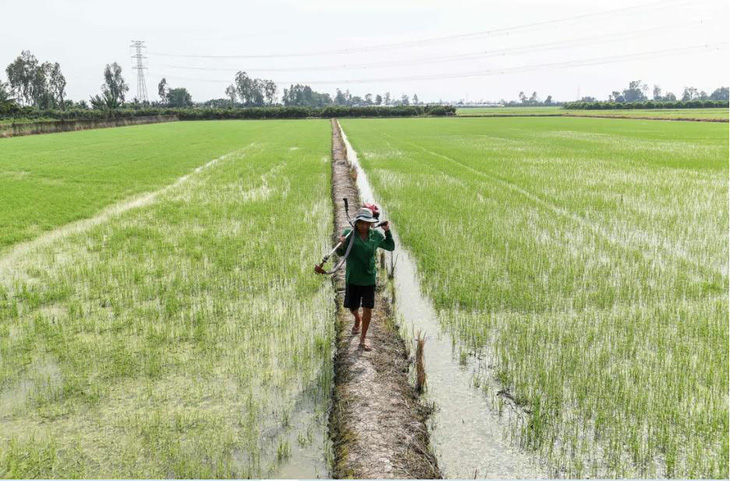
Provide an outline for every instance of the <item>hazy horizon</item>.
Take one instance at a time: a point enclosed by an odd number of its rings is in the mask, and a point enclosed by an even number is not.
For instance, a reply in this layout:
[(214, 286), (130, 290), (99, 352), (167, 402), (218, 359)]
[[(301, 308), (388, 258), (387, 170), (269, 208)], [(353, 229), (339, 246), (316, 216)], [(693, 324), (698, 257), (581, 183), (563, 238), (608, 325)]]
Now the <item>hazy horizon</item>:
[(0, 5), (9, 20), (0, 34), (0, 79), (6, 81), (5, 67), (24, 50), (29, 50), (41, 61), (59, 62), (68, 83), (67, 92), (69, 99), (84, 100), (100, 92), (105, 64), (119, 62), (129, 87), (128, 100), (136, 97), (136, 73), (132, 68), (131, 40), (147, 42), (146, 84), (150, 100), (157, 100), (157, 83), (165, 76), (170, 87), (187, 87), (195, 102), (222, 97), (238, 69), (255, 77), (273, 79), (279, 86), (278, 96), (293, 83), (309, 84), (316, 90), (333, 94), (338, 87), (355, 95), (391, 93), (393, 98), (417, 93), (421, 101), (492, 101), (516, 99), (519, 91), (563, 101), (589, 95), (604, 100), (611, 91), (626, 88), (631, 80), (641, 79), (651, 88), (656, 84), (680, 97), (684, 87), (693, 86), (708, 93), (728, 83), (728, 3), (722, 0), (585, 2), (570, 0), (549, 3), (525, 0), (490, 4), (474, 1), (371, 1), (366, 4), (317, 0), (304, 3), (287, 0), (236, 2), (213, 0), (201, 5), (193, 2), (127, 2), (121, 11), (86, 0), (10, 2), (2, 0)]

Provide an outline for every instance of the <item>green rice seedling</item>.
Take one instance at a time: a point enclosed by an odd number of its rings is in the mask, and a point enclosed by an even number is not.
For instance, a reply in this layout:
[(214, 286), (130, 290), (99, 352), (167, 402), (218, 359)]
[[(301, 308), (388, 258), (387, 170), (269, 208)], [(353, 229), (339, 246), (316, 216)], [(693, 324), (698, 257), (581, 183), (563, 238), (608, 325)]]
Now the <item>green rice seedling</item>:
[[(310, 429), (316, 439), (326, 439), (326, 412), (330, 391), (334, 309), (332, 285), (311, 274), (312, 252), (324, 252), (330, 241), (331, 217), (328, 121), (267, 121), (218, 124), (223, 149), (235, 145), (235, 152), (158, 194), (153, 202), (114, 216), (97, 225), (38, 246), (4, 267), (0, 282), (0, 477), (195, 478), (276, 476), (278, 467), (291, 456), (291, 429)], [(323, 466), (306, 477), (326, 476), (324, 445), (312, 442), (310, 449), (321, 454)], [(130, 178), (144, 176), (144, 169), (126, 174)], [(141, 127), (158, 132), (158, 125)]]
[[(41, 234), (72, 221), (91, 217), (110, 204), (159, 188), (213, 159), (243, 147), (251, 140), (248, 136), (241, 136), (241, 122), (212, 121), (208, 122), (179, 122), (0, 139), (0, 226), (0, 254), (13, 244), (35, 238)], [(253, 124), (247, 127), (252, 131), (261, 131), (261, 125)]]
[(728, 130), (723, 124), (568, 118), (504, 118), (500, 119), (448, 119), (344, 120), (342, 124), (403, 242), (415, 257), (423, 285), (433, 300), (442, 323), (466, 350), (484, 356), (482, 375), (498, 380), (503, 391), (531, 414), (515, 426), (522, 446), (542, 452), (558, 475), (573, 477), (727, 477), (728, 473)]

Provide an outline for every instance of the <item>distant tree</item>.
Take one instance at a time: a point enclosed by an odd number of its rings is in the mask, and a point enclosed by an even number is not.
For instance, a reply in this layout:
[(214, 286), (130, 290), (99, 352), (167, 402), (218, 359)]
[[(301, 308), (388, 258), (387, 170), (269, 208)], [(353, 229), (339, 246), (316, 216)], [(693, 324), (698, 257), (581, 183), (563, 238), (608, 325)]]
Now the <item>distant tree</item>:
[(609, 96), (609, 102), (614, 102), (621, 103), (626, 102), (626, 100), (622, 93), (619, 91), (613, 91)]
[(700, 95), (696, 87), (685, 87), (685, 88), (682, 95), (682, 101), (685, 102), (698, 99)]
[(115, 108), (124, 104), (125, 99), (125, 95), (129, 88), (122, 76), (122, 69), (115, 61), (114, 63), (105, 65), (104, 74), (105, 83), (102, 86), (102, 98), (106, 99), (104, 104), (109, 108)]
[(708, 94), (704, 91), (700, 91), (699, 95), (699, 99), (702, 100), (708, 100), (709, 98)]
[(373, 97), (371, 93), (367, 93), (364, 98), (366, 106), (367, 105), (372, 105), (373, 103)]
[(35, 56), (29, 51), (23, 50), (20, 55), (11, 63), (7, 66), (6, 71), (12, 94), (22, 103), (29, 105), (35, 105), (36, 96), (34, 90), (34, 81), (38, 67), (39, 69), (39, 63)]
[(122, 104), (120, 103), (119, 99), (115, 98), (109, 91), (104, 91), (100, 96), (99, 94), (90, 97), (90, 101), (91, 105), (94, 110), (110, 110), (119, 108)]
[(729, 91), (728, 87), (720, 87), (713, 91), (713, 92), (710, 96), (710, 100), (729, 100)]
[(190, 94), (186, 88), (176, 88), (170, 89), (167, 93), (167, 105), (174, 108), (183, 108), (192, 107), (193, 105), (192, 99)]
[(552, 97), (551, 95), (548, 95), (544, 102), (545, 105), (552, 105), (553, 102)]
[(401, 97), (400, 101), (401, 105), (410, 105), (410, 101), (408, 95), (404, 94)]
[(267, 105), (273, 105), (276, 101), (277, 87), (276, 83), (272, 80), (263, 80), (263, 89), (265, 101)]
[(534, 91), (531, 96), (529, 100), (529, 103), (533, 105), (539, 103), (539, 101), (538, 96), (536, 91)]
[(244, 71), (239, 71), (235, 76), (235, 84), (238, 95), (242, 103), (246, 106), (261, 106), (264, 102), (263, 83), (261, 80), (252, 78)]
[(647, 100), (647, 97), (645, 93), (648, 89), (647, 85), (640, 80), (636, 80), (629, 83), (629, 88), (622, 91), (622, 95), (625, 102), (642, 102)]
[(225, 93), (228, 98), (230, 101), (230, 105), (233, 106), (235, 105), (237, 98), (237, 92), (236, 87), (232, 84), (225, 89)]
[(375, 98), (375, 104), (378, 105), (382, 105), (383, 101), (383, 97), (379, 94), (377, 94)]
[(252, 101), (252, 105), (257, 106), (263, 106), (265, 102), (265, 92), (264, 94), (265, 81), (261, 79), (253, 79), (253, 83), (252, 94), (253, 96)]
[(595, 97), (589, 96), (585, 96), (580, 99), (580, 102), (595, 102), (597, 99)]
[(521, 103), (525, 104), (527, 101), (528, 100), (527, 97), (523, 91), (520, 91), (518, 95), (518, 97)]
[(168, 101), (168, 90), (166, 78), (162, 78), (160, 82), (158, 84), (158, 94), (160, 98), (162, 103), (167, 103)]
[(47, 64), (48, 80), (48, 85), (54, 104), (64, 110), (65, 110), (65, 105), (64, 101), (65, 95), (66, 80), (60, 69), (60, 64), (56, 62), (53, 64)]
[(384, 95), (384, 105), (390, 105), (391, 101), (391, 96), (390, 92), (386, 92)]
[(653, 100), (658, 101), (659, 101), (663, 100), (662, 93), (661, 89), (659, 85), (654, 85), (653, 90)]
[(331, 105), (333, 102), (330, 94), (313, 91), (310, 86), (298, 84), (296, 85), (291, 85), (289, 89), (284, 89), (282, 101), (285, 106), (320, 107)]
[(415, 95), (414, 93), (412, 101), (413, 105), (418, 105), (420, 104), (419, 99), (416, 93)]
[(337, 105), (344, 106), (349, 105), (350, 96), (348, 90), (347, 93), (343, 92), (338, 88), (336, 91), (334, 102)]
[(9, 84), (4, 82), (0, 81), (0, 113), (6, 112), (10, 112), (18, 108), (17, 106), (11, 92)]
[(64, 102), (66, 82), (58, 63), (45, 62), (41, 64), (29, 51), (25, 50), (6, 68), (6, 72), (12, 93), (21, 103), (43, 109), (58, 108), (63, 108)]
[(11, 101), (12, 99), (12, 94), (8, 83), (5, 83), (0, 80), (0, 102), (4, 102)]
[(81, 100), (76, 104), (77, 108), (84, 109), (89, 109), (89, 106), (85, 100)]
[(677, 100), (676, 95), (671, 92), (667, 92), (664, 96), (662, 100), (665, 101), (671, 101), (673, 102)]

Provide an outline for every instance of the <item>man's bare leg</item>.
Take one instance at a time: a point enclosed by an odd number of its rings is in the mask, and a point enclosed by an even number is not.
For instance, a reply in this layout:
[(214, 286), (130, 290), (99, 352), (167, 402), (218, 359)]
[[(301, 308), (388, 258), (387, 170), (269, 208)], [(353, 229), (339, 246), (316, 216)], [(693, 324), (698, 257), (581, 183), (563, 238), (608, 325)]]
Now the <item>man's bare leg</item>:
[(362, 328), (360, 340), (360, 346), (366, 350), (370, 350), (370, 347), (368, 343), (366, 343), (366, 337), (370, 322), (372, 314), (372, 308), (363, 308), (362, 321)]
[(353, 314), (354, 318), (354, 325), (352, 329), (352, 334), (358, 334), (360, 331), (361, 321), (361, 317), (359, 311), (359, 309), (351, 309), (351, 313)]

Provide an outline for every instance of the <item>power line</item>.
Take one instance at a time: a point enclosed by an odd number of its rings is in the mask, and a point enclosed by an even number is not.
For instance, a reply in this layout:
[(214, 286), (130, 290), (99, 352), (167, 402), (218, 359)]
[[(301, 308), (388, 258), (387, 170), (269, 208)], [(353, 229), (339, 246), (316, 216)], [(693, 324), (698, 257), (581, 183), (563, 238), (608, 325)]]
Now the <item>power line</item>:
[(672, 4), (697, 3), (690, 0), (660, 0), (660, 1), (594, 13), (583, 14), (574, 16), (519, 25), (475, 32), (435, 37), (424, 39), (342, 49), (327, 50), (314, 52), (257, 54), (237, 55), (202, 55), (178, 54), (159, 52), (151, 52), (150, 54), (167, 57), (190, 58), (215, 58), (219, 59), (230, 58), (246, 59), (263, 58), (287, 58), (345, 54), (390, 49), (406, 48), (420, 45), (487, 36), (506, 35), (511, 32), (543, 27), (573, 21), (625, 13), (640, 9), (660, 7)]
[[(531, 65), (499, 69), (478, 70), (474, 71), (416, 76), (408, 76), (349, 80), (345, 79), (337, 80), (305, 81), (278, 81), (277, 84), (282, 85), (301, 83), (311, 85), (322, 85), (331, 84), (335, 85), (403, 81), (411, 81), (451, 79), (477, 77), (518, 73), (539, 70), (547, 70), (600, 65), (651, 58), (662, 57), (722, 49), (728, 47), (728, 42), (721, 42), (717, 43), (697, 45), (668, 49), (649, 51), (613, 56)], [(222, 84), (231, 82), (228, 80), (201, 79), (182, 77), (175, 77), (179, 80)]]
[[(705, 25), (703, 20), (697, 20), (692, 22), (630, 31), (619, 34), (611, 34), (595, 37), (586, 37), (556, 42), (535, 44), (492, 50), (487, 50), (451, 55), (396, 60), (370, 63), (350, 64), (336, 64), (315, 66), (270, 68), (266, 67), (258, 68), (250, 67), (245, 70), (252, 72), (286, 72), (319, 71), (377, 68), (410, 65), (419, 65), (437, 63), (443, 63), (492, 57), (510, 54), (520, 54), (546, 51), (578, 45), (580, 46), (604, 43), (608, 41), (613, 41), (639, 38), (665, 31), (675, 32), (680, 29), (689, 28), (694, 28)], [(212, 71), (229, 72), (234, 73), (243, 69), (239, 68), (222, 68), (173, 65), (160, 65), (162, 67), (186, 70)]]

